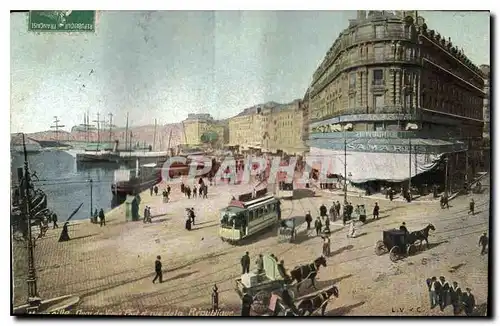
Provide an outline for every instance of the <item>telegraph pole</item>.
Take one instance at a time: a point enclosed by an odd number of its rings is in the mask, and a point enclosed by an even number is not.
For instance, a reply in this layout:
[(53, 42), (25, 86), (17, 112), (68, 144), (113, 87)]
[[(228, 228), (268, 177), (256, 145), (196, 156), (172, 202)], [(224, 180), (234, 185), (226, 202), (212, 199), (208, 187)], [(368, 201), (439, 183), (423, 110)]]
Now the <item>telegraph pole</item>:
[(28, 275), (27, 279), (28, 291), (28, 302), (29, 306), (27, 309), (27, 313), (35, 313), (38, 309), (41, 303), (41, 299), (38, 295), (37, 289), (36, 274), (34, 256), (34, 246), (31, 227), (31, 206), (30, 208), (31, 200), (30, 191), (31, 183), (28, 162), (28, 158), (25, 140), (25, 136), (23, 133), (23, 140), (24, 160), (25, 158), (24, 167), (25, 180), (24, 189), (24, 198), (25, 202), (24, 207), (24, 216), (27, 220), (28, 234), (28, 240), (27, 244), (28, 254)]
[(53, 123), (55, 124), (49, 127), (55, 129), (56, 137), (56, 141), (60, 140), (59, 139), (59, 128), (65, 127), (65, 125), (59, 125), (59, 122), (61, 122), (61, 120), (59, 120), (57, 116), (54, 116), (54, 120)]

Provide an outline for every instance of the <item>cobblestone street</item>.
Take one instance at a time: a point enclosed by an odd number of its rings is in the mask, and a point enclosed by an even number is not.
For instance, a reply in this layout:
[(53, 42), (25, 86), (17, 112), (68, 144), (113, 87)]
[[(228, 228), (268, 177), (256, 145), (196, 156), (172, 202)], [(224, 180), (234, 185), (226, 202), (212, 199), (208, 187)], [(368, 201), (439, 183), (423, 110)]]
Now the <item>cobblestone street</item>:
[[(209, 189), (209, 199), (189, 199), (182, 197), (175, 185), (171, 203), (161, 204), (161, 196), (150, 196), (148, 192), (143, 193), (141, 207), (152, 206), (153, 223), (124, 222), (123, 207), (108, 213), (106, 228), (83, 221), (70, 227), (71, 242), (57, 243), (60, 230), (49, 230), (46, 237), (37, 241), (36, 258), (40, 294), (44, 299), (73, 293), (81, 296), (80, 310), (90, 312), (123, 313), (127, 311), (170, 314), (177, 309), (186, 315), (192, 307), (209, 308), (211, 288), (216, 283), (220, 294), (219, 300), (221, 308), (239, 313), (240, 300), (234, 290), (234, 280), (240, 273), (239, 258), (248, 250), (253, 264), (258, 253), (274, 253), (279, 259), (283, 259), (288, 270), (299, 264), (311, 262), (321, 254), (321, 239), (306, 231), (304, 223), (299, 228), (296, 243), (278, 243), (276, 233), (268, 232), (253, 238), (249, 244), (242, 246), (232, 246), (218, 239), (218, 210), (228, 203), (233, 194), (242, 192), (242, 186), (219, 185)], [(340, 297), (331, 301), (327, 309), (327, 315), (452, 315), (450, 307), (442, 313), (438, 309), (430, 310), (425, 278), (444, 275), (450, 281), (457, 281), (462, 288), (471, 287), (478, 305), (485, 304), (487, 297), (487, 256), (479, 256), (478, 237), (488, 229), (489, 197), (488, 192), (474, 196), (478, 213), (472, 217), (467, 215), (468, 197), (459, 197), (452, 202), (449, 210), (443, 210), (434, 202), (415, 202), (411, 203), (379, 201), (381, 219), (367, 223), (358, 230), (359, 237), (352, 239), (346, 238), (347, 229), (337, 222), (332, 225), (332, 254), (327, 260), (327, 267), (319, 271), (317, 288), (337, 283), (340, 291)], [(430, 236), (430, 248), (395, 263), (391, 262), (388, 255), (376, 256), (374, 250), (375, 242), (382, 239), (382, 230), (398, 227), (404, 220), (410, 231), (421, 229), (431, 222), (437, 229)], [(308, 209), (315, 217), (322, 202), (329, 208), (333, 200), (342, 201), (342, 195), (324, 194), (320, 196), (283, 201), (282, 218), (302, 217)], [(15, 305), (26, 301), (25, 277), (22, 261), (15, 262)], [(154, 259), (161, 254), (164, 268), (164, 284), (153, 284)], [(194, 207), (197, 215), (195, 226), (191, 232), (184, 230), (185, 207)], [(349, 197), (353, 204), (365, 204), (370, 214), (375, 200), (361, 197)], [(15, 258), (21, 257), (23, 249), (14, 244)]]

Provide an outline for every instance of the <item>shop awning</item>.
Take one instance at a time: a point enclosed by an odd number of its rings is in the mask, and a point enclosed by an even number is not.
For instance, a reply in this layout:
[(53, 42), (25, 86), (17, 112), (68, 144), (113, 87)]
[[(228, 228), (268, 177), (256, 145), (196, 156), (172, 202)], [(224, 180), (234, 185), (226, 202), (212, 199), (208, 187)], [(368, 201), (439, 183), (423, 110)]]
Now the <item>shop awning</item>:
[(400, 182), (408, 179), (410, 175), (409, 165), (411, 164), (411, 177), (430, 170), (438, 165), (443, 154), (412, 154), (410, 159), (409, 153), (352, 152), (347, 152), (347, 160), (345, 160), (344, 151), (333, 150), (316, 148), (312, 147), (309, 154), (306, 158), (307, 164), (320, 171), (320, 176), (322, 173), (331, 174), (344, 175), (344, 164), (347, 163), (347, 169), (348, 179), (355, 183), (361, 183), (373, 180), (384, 180), (392, 182)]

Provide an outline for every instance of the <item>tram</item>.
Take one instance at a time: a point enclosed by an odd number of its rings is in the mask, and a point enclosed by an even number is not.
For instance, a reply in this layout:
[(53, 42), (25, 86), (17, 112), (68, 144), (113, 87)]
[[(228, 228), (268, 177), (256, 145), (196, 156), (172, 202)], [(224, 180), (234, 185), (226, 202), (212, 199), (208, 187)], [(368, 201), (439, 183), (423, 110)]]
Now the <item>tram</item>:
[(266, 229), (273, 227), (278, 224), (280, 213), (280, 205), (279, 200), (272, 195), (264, 195), (262, 197), (245, 201), (246, 195), (242, 195), (236, 200), (232, 200), (226, 208), (221, 209), (220, 214), (220, 219), (219, 236), (224, 241), (232, 244), (236, 244), (240, 241), (251, 236), (259, 233)]

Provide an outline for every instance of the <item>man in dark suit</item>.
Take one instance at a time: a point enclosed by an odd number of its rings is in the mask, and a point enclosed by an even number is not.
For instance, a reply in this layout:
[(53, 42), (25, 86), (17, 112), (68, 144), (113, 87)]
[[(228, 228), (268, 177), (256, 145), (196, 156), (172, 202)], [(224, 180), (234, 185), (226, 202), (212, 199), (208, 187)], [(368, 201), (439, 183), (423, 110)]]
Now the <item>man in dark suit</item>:
[(475, 300), (474, 296), (471, 292), (471, 290), (470, 288), (466, 288), (466, 293), (463, 294), (462, 301), (464, 306), (464, 310), (467, 316), (472, 316), (475, 306)]
[(160, 257), (158, 254), (157, 259), (155, 262), (155, 277), (152, 282), (155, 283), (157, 279), (159, 279), (159, 283), (161, 283), (163, 282), (162, 275), (162, 270), (161, 255)]
[(460, 287), (459, 287), (457, 282), (453, 282), (453, 284), (450, 289), (450, 301), (453, 307), (453, 309), (454, 315), (458, 315), (460, 313), (462, 292)]

